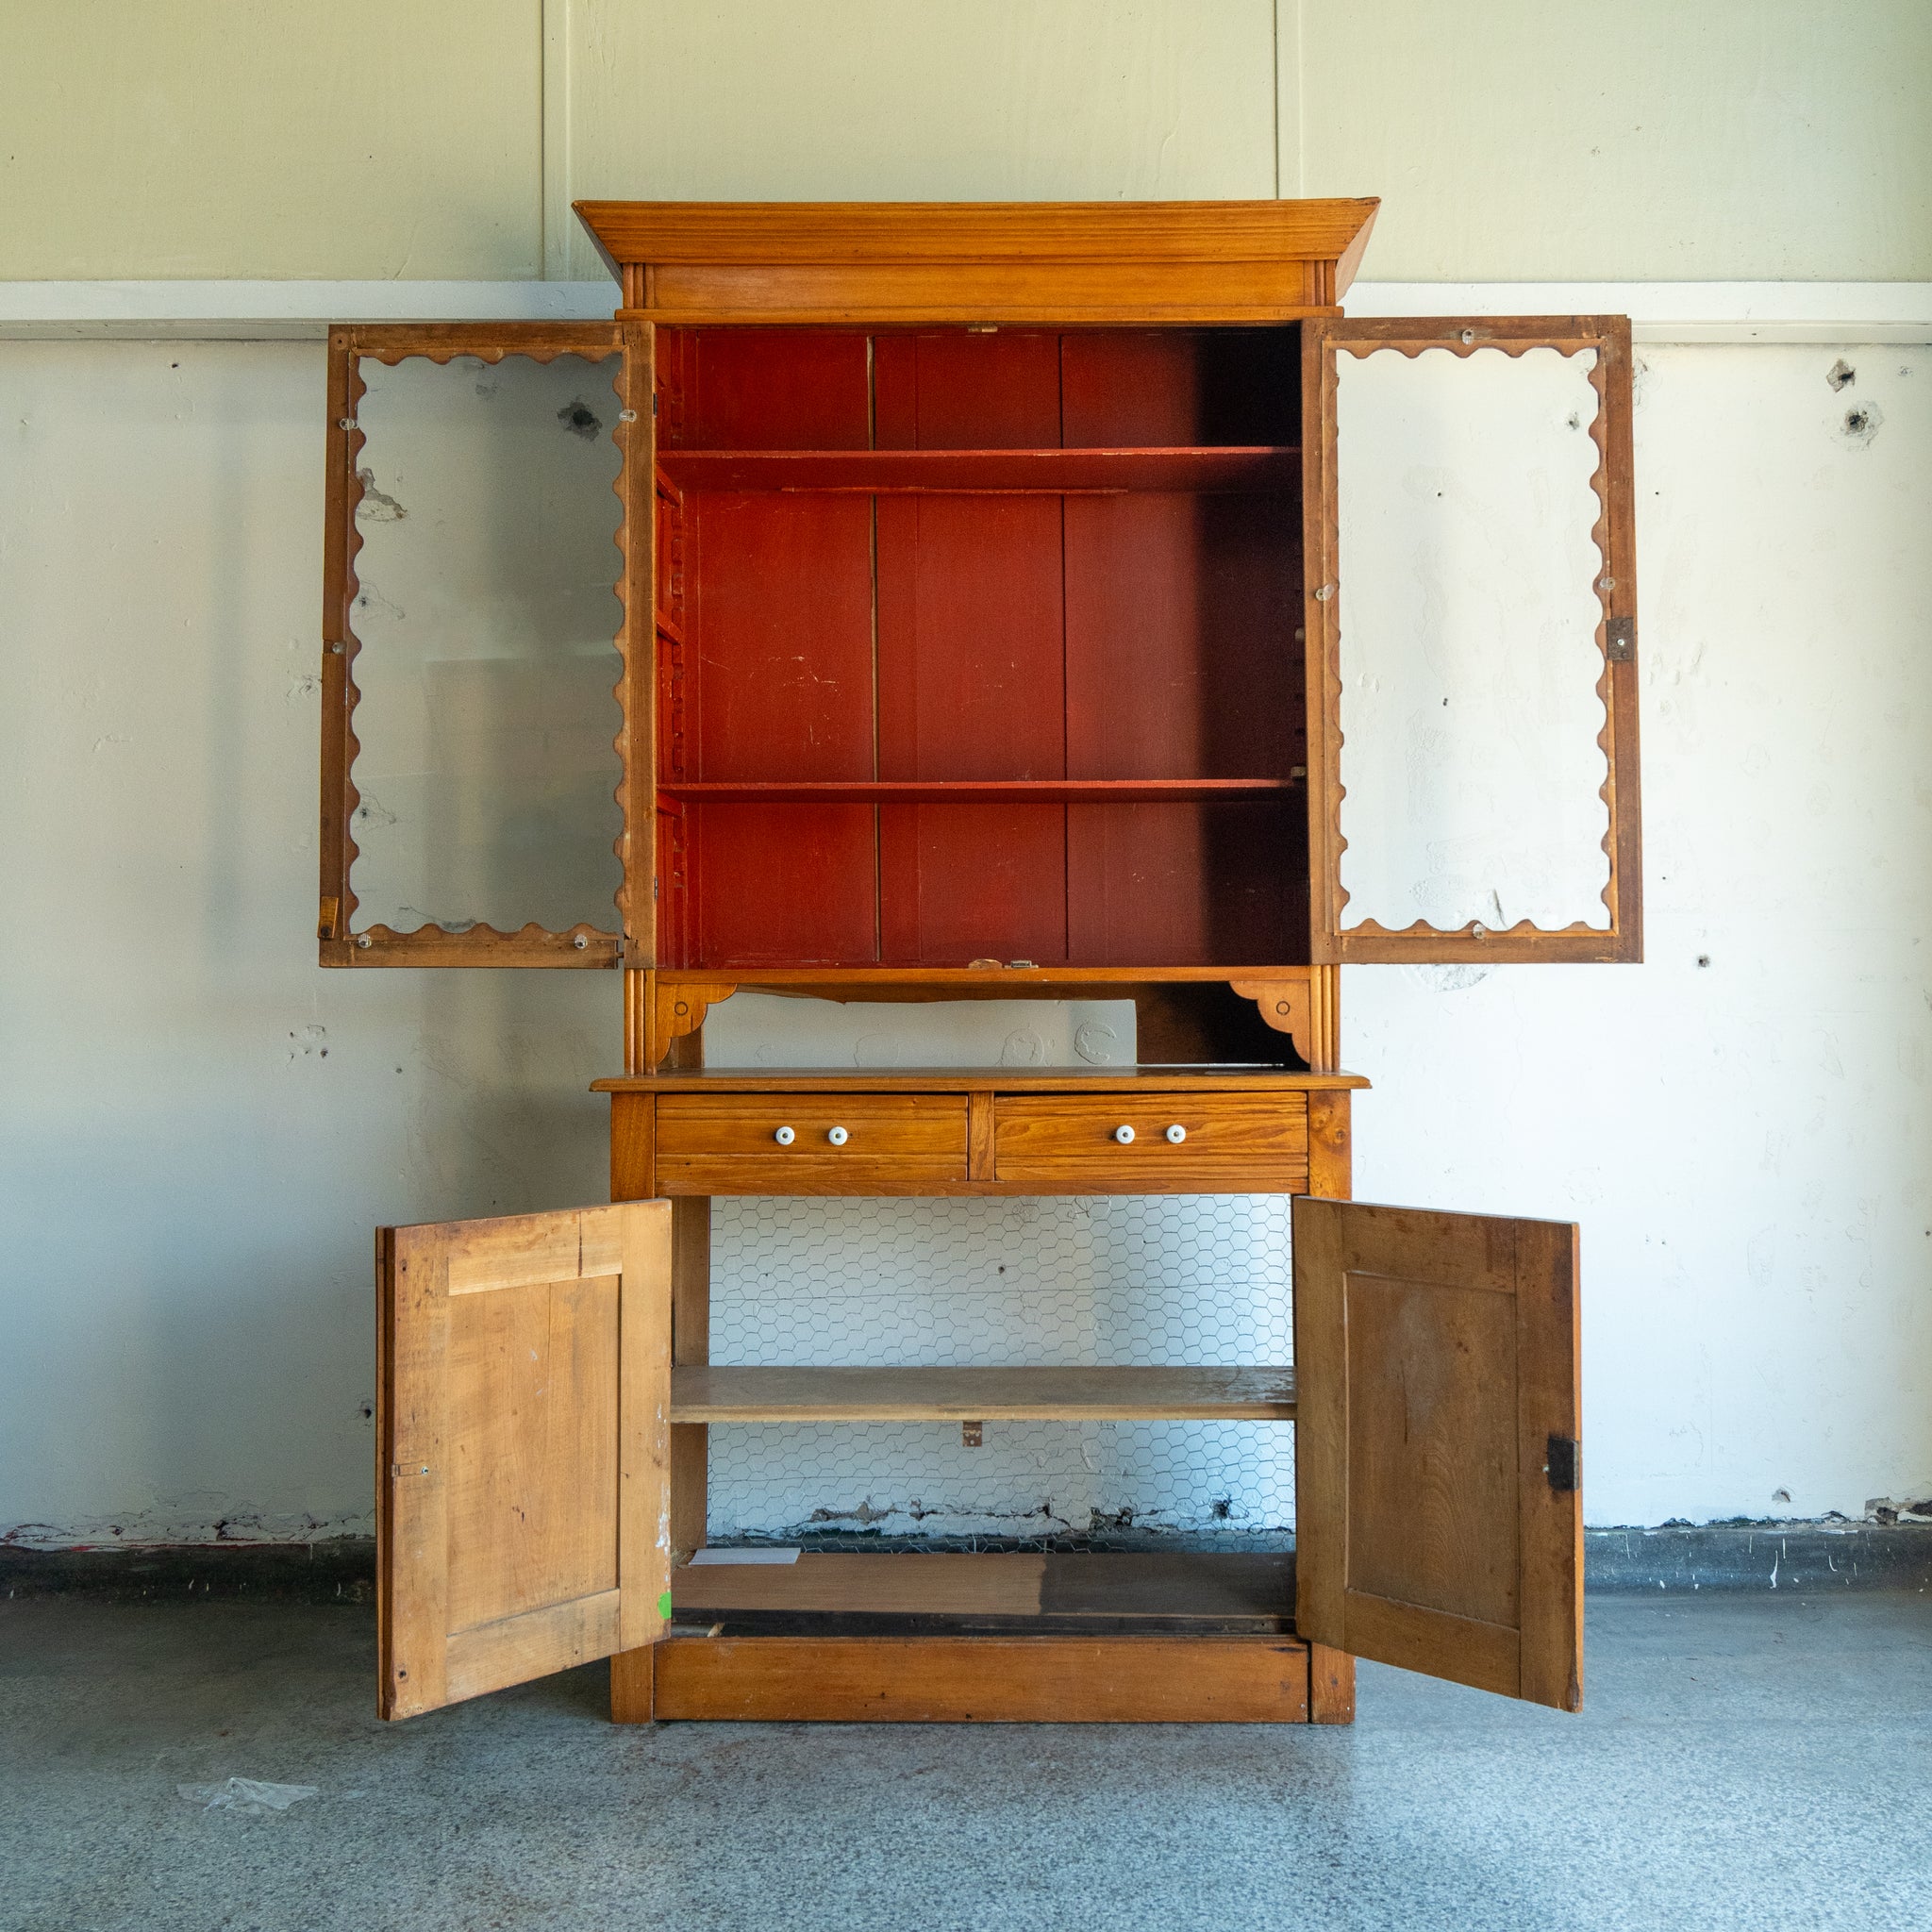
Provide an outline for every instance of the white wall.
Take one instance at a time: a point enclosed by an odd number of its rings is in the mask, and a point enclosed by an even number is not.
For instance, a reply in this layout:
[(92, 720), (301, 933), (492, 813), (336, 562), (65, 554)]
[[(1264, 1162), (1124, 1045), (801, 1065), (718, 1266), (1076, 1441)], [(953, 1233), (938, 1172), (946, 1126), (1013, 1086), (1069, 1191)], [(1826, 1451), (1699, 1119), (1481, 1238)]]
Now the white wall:
[[(601, 1199), (603, 1106), (583, 1090), (618, 1059), (615, 974), (321, 974), (312, 962), (316, 626), (321, 515), (321, 349), (311, 344), (0, 343), (0, 806), (9, 828), (9, 936), (0, 1024), (0, 1524), (51, 1539), (309, 1532), (368, 1525), (373, 1355), (368, 1230), (378, 1224)], [(1932, 791), (1922, 767), (1932, 706), (1932, 358), (1914, 347), (1649, 347), (1637, 401), (1649, 957), (1642, 968), (1350, 969), (1342, 991), (1347, 1059), (1376, 1083), (1358, 1103), (1357, 1191), (1363, 1197), (1581, 1219), (1586, 1258), (1587, 1515), (1592, 1523), (1821, 1512), (1932, 1489), (1932, 1148), (1927, 1146)], [(903, 1228), (874, 1281), (957, 1282), (957, 1229), (925, 1256)], [(1011, 1204), (991, 1203), (974, 1269), (1009, 1264)], [(752, 1278), (775, 1252), (775, 1221), (734, 1262)], [(1824, 379), (1840, 356), (1857, 374), (1842, 392)]]
[(319, 345), (0, 344), (0, 806), (8, 831), (6, 959), (0, 1029), (0, 1525), (45, 1525), (56, 1540), (366, 1529), (371, 1507), (371, 1228), (379, 1223), (605, 1197), (604, 1107), (584, 1087), (612, 1063), (621, 1023), (616, 974), (321, 974), (313, 953), (323, 376)]
[[(1576, 1218), (1585, 1229), (1586, 1517), (1592, 1523), (1859, 1512), (1868, 1498), (1932, 1491), (1932, 356), (1920, 347), (1650, 347), (1641, 353), (1636, 412), (1647, 963), (1627, 968), (1355, 969), (1342, 975), (1346, 1057), (1378, 1082), (1359, 1107), (1356, 1188), (1358, 1197)], [(1825, 378), (1840, 358), (1857, 374), (1840, 392)], [(1853, 411), (1879, 424), (1868, 436), (1847, 430)]]
[[(73, 295), (52, 278), (362, 276), (403, 291), (382, 312), (454, 312), (472, 277), (471, 312), (501, 312), (504, 282), (591, 274), (572, 195), (1075, 197), (1380, 193), (1386, 201), (1364, 272), (1372, 281), (1932, 277), (1932, 10), (1920, 0), (1641, 0), (1615, 12), (1577, 0), (1454, 9), (1390, 0), (495, 0), (265, 9), (254, 0), (102, 0), (9, 14), (0, 66), (0, 317), (158, 312), (152, 285)], [(320, 974), (311, 962), (321, 377), (317, 345), (0, 342), (0, 797), (9, 833), (0, 1065), (0, 1526), (39, 1524), (51, 1538), (359, 1527), (369, 1511), (370, 1225), (601, 1197), (603, 1108), (583, 1088), (617, 1057), (614, 974)], [(1928, 458), (1922, 352), (1843, 348), (1858, 383), (1833, 393), (1825, 348), (1649, 350), (1639, 414), (1651, 963), (1641, 969), (1503, 970), (1471, 986), (1385, 969), (1345, 974), (1348, 1057), (1378, 1083), (1360, 1107), (1359, 1191), (1416, 1201), (1580, 1215), (1587, 1226), (1591, 1520), (1821, 1510), (1932, 1488), (1924, 1162), (1926, 826), (1915, 755), (1924, 723)], [(609, 302), (604, 282), (529, 295), (583, 313)], [(1866, 446), (1840, 434), (1845, 408), (1874, 401), (1885, 420)], [(1416, 310), (1474, 298), (1411, 286), (1391, 299)], [(258, 291), (177, 312), (262, 314)]]

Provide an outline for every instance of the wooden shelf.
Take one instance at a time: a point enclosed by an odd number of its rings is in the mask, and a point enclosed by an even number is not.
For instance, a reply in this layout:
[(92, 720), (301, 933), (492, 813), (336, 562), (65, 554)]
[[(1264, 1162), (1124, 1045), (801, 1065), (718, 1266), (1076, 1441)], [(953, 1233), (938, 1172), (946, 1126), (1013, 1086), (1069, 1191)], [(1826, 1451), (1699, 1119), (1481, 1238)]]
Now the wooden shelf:
[(680, 1567), (672, 1572), (675, 1615), (750, 1630), (789, 1625), (810, 1630), (827, 1620), (948, 1619), (980, 1629), (1162, 1626), (1208, 1622), (1226, 1631), (1291, 1628), (1295, 1564), (1290, 1553), (1100, 1552), (823, 1553), (807, 1550), (791, 1564), (731, 1563), (729, 1550), (713, 1553), (725, 1560)]
[(659, 783), (658, 799), (682, 804), (832, 805), (950, 804), (1162, 804), (1236, 802), (1274, 799), (1301, 788), (1300, 776), (1287, 778), (1130, 779), (1038, 779), (948, 781), (708, 781)]
[(926, 493), (1124, 493), (1136, 491), (1214, 493), (1271, 493), (1299, 488), (1301, 451), (1291, 445), (1106, 449), (670, 450), (658, 453), (658, 475), (675, 489), (745, 491), (798, 491), (874, 494)]
[(1292, 1420), (1296, 1412), (1293, 1371), (1277, 1367), (1236, 1368), (777, 1368), (683, 1366), (672, 1370), (673, 1423), (1055, 1420)]

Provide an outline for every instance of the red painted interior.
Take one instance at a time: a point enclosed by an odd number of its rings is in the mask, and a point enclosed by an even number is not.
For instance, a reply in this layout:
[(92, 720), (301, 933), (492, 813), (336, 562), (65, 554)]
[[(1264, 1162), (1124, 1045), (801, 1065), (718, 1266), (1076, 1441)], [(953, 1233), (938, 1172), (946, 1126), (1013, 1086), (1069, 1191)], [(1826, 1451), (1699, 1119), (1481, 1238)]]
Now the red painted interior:
[(977, 957), (1082, 966), (1285, 965), (1307, 959), (1300, 529), (1297, 341), (1291, 329), (1207, 331), (659, 330), (659, 959), (668, 966), (959, 966)]

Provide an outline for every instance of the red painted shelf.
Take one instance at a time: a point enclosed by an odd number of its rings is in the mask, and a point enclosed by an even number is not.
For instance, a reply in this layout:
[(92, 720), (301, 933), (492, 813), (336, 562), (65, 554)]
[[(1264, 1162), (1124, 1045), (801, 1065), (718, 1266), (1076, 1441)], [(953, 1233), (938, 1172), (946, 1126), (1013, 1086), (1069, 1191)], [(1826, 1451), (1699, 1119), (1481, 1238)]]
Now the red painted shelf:
[(716, 781), (659, 783), (658, 797), (684, 804), (834, 805), (952, 804), (1132, 804), (1241, 802), (1274, 799), (1301, 787), (1301, 776), (1286, 779), (1237, 778), (1207, 779), (1051, 779), (948, 781)]
[(1299, 488), (1301, 452), (1293, 445), (1102, 448), (820, 450), (660, 450), (658, 460), (660, 476), (678, 490), (894, 493), (1121, 493), (1134, 492), (1268, 493)]

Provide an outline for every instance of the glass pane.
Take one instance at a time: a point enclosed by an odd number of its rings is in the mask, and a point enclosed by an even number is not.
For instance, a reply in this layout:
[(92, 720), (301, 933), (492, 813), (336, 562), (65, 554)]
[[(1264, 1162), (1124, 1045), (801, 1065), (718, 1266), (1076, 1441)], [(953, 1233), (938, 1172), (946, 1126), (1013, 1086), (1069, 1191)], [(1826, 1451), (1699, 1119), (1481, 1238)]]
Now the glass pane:
[(780, 1069), (1133, 1066), (1137, 1060), (1137, 1010), (1133, 1000), (993, 1000), (891, 1003), (849, 1003), (758, 993), (745, 989), (709, 1008), (705, 1023), (705, 1058), (708, 1067)]
[(1507, 928), (1525, 919), (1540, 928), (1608, 927), (1606, 780), (1598, 622), (1594, 420), (1599, 401), (1589, 378), (1595, 356), (1535, 347), (1517, 357), (1484, 347), (1465, 357), (1444, 349), (1338, 354), (1340, 639), (1344, 932), (1363, 925)]
[(616, 929), (618, 805), (619, 549), (618, 360), (559, 356), (552, 361), (408, 358), (392, 367), (361, 359), (362, 497), (358, 510), (356, 708), (355, 927), (521, 927)]

